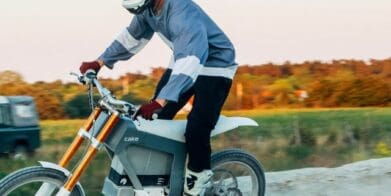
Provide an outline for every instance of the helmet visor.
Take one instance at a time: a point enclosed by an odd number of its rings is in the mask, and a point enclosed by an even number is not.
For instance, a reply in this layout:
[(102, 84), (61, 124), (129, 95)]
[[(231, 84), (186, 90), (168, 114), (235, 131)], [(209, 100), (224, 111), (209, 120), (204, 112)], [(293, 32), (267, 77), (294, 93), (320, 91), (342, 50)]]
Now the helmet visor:
[(153, 1), (149, 0), (123, 0), (122, 2), (122, 6), (126, 9), (133, 14), (138, 14), (145, 10), (151, 3)]
[(123, 0), (122, 2), (122, 6), (127, 9), (133, 9), (143, 6), (145, 4), (145, 0)]

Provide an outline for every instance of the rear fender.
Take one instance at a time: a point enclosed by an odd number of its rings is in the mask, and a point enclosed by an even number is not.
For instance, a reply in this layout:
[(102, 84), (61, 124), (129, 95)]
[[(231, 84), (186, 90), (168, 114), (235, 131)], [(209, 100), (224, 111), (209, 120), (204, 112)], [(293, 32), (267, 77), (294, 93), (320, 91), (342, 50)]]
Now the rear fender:
[(219, 120), (211, 134), (211, 137), (230, 131), (238, 127), (243, 126), (259, 126), (257, 122), (252, 119), (243, 117), (230, 117), (220, 116)]

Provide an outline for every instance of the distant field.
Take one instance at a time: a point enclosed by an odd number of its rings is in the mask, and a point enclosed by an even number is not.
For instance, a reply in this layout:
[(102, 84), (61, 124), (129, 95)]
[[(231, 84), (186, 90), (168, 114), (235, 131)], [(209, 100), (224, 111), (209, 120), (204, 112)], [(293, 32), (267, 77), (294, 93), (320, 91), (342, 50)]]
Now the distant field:
[[(259, 123), (260, 127), (243, 127), (213, 139), (212, 145), (214, 150), (232, 147), (242, 148), (254, 154), (262, 163), (267, 171), (272, 171), (314, 166), (335, 166), (354, 161), (384, 156), (391, 156), (391, 108), (340, 108), (338, 109), (294, 109), (231, 111), (223, 112), (228, 116), (244, 116), (252, 118)], [(52, 121), (41, 121), (42, 133), (41, 131), (42, 146), (37, 153), (26, 161), (14, 161), (4, 156), (0, 158), (0, 178), (14, 170), (27, 166), (36, 165), (38, 160), (57, 162), (85, 120), (68, 120)], [(90, 195), (98, 195), (110, 163), (104, 151), (98, 154), (82, 180), (82, 183)], [(300, 144), (296, 137), (299, 136)]]

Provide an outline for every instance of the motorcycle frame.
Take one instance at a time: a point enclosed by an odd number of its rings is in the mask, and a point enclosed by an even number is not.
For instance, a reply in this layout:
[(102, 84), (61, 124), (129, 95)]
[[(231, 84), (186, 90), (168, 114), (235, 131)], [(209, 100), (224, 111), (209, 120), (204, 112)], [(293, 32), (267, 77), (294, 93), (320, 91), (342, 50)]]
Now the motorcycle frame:
[[(126, 151), (130, 146), (138, 146), (166, 153), (172, 155), (172, 160), (169, 185), (170, 189), (169, 196), (174, 196), (181, 195), (183, 191), (184, 175), (186, 156), (185, 143), (162, 137), (138, 130), (134, 123), (138, 123), (123, 115), (115, 111), (111, 112), (98, 106), (91, 114), (84, 126), (79, 131), (77, 135), (62, 157), (58, 164), (60, 167), (65, 168), (69, 163), (77, 152), (83, 141), (87, 139), (91, 141), (86, 154), (82, 157), (81, 161), (76, 167), (73, 173), (70, 174), (66, 182), (57, 195), (69, 195), (92, 160), (99, 149), (103, 146), (110, 152), (109, 154), (117, 156), (125, 171), (135, 191), (142, 191), (143, 187), (131, 162)], [(127, 138), (134, 138), (132, 139), (125, 139)]]

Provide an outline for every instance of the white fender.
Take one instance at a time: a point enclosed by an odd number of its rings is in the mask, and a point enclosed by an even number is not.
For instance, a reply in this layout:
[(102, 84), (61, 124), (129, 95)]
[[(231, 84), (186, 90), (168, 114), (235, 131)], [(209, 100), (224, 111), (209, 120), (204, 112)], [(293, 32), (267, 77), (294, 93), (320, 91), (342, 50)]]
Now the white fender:
[[(182, 142), (185, 142), (184, 134), (186, 128), (187, 120), (163, 120), (157, 119), (150, 121), (144, 119), (139, 116), (134, 123), (138, 130), (141, 131), (146, 132), (157, 135), (167, 138)], [(258, 124), (253, 120), (249, 118), (239, 117), (226, 117), (221, 115), (216, 125), (214, 130), (212, 131), (211, 136), (212, 137), (231, 130), (240, 126), (258, 126)]]
[(69, 176), (71, 174), (67, 169), (62, 167), (57, 164), (49, 162), (43, 161), (39, 161), (40, 165), (45, 168), (48, 168), (60, 171), (63, 173), (64, 173), (65, 176)]
[[(62, 167), (57, 164), (49, 162), (43, 161), (39, 161), (40, 165), (45, 168), (48, 168), (53, 169), (59, 171), (61, 171), (65, 176), (69, 177), (71, 174), (67, 169)], [(56, 187), (53, 186), (55, 185), (48, 183), (43, 183), (40, 188), (35, 195), (36, 196), (45, 196), (52, 192)], [(57, 196), (67, 196), (71, 193), (62, 187), (58, 193), (57, 192)], [(84, 196), (85, 194), (84, 190), (79, 182), (75, 185), (81, 187), (82, 195)]]
[(234, 129), (241, 126), (259, 126), (257, 122), (252, 119), (243, 117), (230, 117), (220, 116), (219, 120), (215, 127), (215, 128), (211, 133), (211, 137), (215, 136)]

